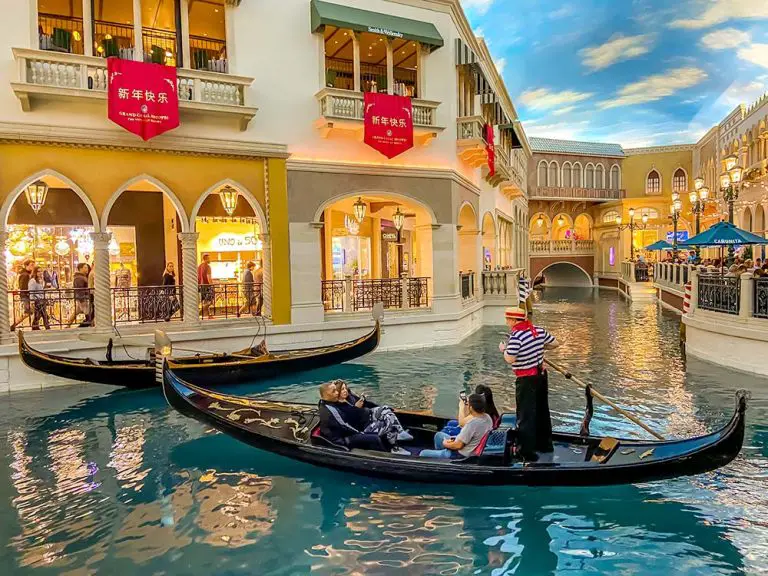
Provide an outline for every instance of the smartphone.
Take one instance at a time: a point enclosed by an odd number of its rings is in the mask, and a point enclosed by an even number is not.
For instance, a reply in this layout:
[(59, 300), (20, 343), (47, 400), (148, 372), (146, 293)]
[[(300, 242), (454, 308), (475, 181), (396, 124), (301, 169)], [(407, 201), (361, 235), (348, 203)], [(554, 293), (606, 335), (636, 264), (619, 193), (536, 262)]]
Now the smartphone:
[(460, 400), (464, 402), (465, 404), (467, 401), (467, 396), (466, 392), (462, 390), (461, 392), (460, 390), (459, 396)]

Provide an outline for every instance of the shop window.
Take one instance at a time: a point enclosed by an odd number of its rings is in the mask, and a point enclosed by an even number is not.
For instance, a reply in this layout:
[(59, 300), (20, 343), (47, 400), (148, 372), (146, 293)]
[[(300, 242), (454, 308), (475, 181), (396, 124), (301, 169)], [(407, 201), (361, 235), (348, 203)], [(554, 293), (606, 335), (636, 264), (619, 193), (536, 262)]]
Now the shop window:
[(228, 69), (226, 42), (225, 11), (224, 0), (206, 0), (189, 3), (189, 34), (191, 67), (195, 69), (226, 73)]
[(141, 5), (142, 17), (142, 36), (144, 56), (144, 61), (171, 66), (176, 66), (180, 50), (178, 45), (179, 41), (177, 34), (177, 25), (180, 21), (180, 6), (178, 0), (143, 0)]
[(84, 54), (83, 37), (83, 25), (82, 2), (65, 0), (38, 0), (38, 23), (39, 45), (40, 49), (58, 52), (78, 54)]
[(386, 37), (365, 32), (359, 34), (360, 53), (361, 86), (362, 92), (387, 92), (387, 48)]
[(325, 77), (326, 87), (347, 90), (354, 90), (353, 34), (351, 30), (346, 30), (327, 25), (324, 32), (325, 50)]
[(132, 0), (113, 0), (109, 2), (94, 2), (94, 26), (93, 30), (94, 48), (93, 55), (105, 57), (116, 57), (129, 60), (134, 59), (134, 35), (133, 4)]
[(416, 42), (402, 39), (393, 40), (393, 66), (394, 80), (393, 93), (402, 96), (417, 97), (418, 53), (419, 49)]
[(656, 170), (652, 170), (647, 176), (646, 185), (646, 195), (657, 195), (661, 194), (661, 179), (659, 174)]

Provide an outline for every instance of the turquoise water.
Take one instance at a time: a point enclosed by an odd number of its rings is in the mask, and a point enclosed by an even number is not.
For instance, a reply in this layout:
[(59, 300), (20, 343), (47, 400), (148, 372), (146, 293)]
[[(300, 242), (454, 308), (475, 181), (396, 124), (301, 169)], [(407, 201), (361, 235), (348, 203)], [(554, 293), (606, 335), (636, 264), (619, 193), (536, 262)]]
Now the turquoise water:
[[(442, 487), (373, 480), (303, 465), (250, 448), (170, 411), (158, 390), (124, 393), (93, 384), (0, 398), (0, 564), (3, 574), (337, 575), (506, 574), (757, 574), (768, 567), (768, 382), (689, 359), (687, 372), (677, 344), (678, 318), (651, 306), (629, 306), (614, 294), (549, 289), (537, 307), (537, 319), (566, 343), (553, 356), (668, 436), (696, 435), (725, 423), (733, 411), (735, 389), (746, 388), (752, 392), (744, 450), (727, 468), (699, 477), (630, 486), (558, 489)], [(482, 382), (493, 386), (500, 406), (513, 407), (513, 383), (497, 350), (500, 328), (488, 327), (458, 346), (439, 349), (375, 354), (359, 362), (264, 385), (229, 389), (243, 394), (275, 395), (294, 400), (314, 400), (318, 382), (340, 376), (384, 404), (454, 414), (458, 390)], [(583, 412), (583, 395), (573, 384), (553, 375), (550, 386), (555, 427), (576, 430)], [(593, 418), (593, 432), (633, 436), (637, 429), (601, 405)]]

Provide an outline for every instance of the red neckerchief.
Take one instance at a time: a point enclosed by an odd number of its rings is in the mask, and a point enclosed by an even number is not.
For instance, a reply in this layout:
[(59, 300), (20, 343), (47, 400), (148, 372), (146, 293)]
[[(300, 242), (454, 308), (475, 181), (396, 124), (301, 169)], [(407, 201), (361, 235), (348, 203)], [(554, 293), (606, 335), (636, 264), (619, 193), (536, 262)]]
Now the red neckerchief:
[(530, 331), (534, 338), (538, 336), (538, 333), (535, 328), (534, 324), (529, 320), (528, 319), (519, 322), (512, 327), (512, 331), (521, 331), (530, 330)]

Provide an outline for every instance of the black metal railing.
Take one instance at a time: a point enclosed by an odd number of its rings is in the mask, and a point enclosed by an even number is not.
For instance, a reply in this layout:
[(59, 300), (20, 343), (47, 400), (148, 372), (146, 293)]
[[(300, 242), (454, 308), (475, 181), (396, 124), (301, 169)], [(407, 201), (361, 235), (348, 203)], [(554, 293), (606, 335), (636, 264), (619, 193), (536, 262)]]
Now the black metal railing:
[(754, 279), (754, 303), (753, 316), (759, 318), (768, 318), (768, 277), (759, 277)]
[(76, 289), (47, 289), (42, 292), (16, 291), (9, 292), (11, 296), (11, 330), (21, 327), (26, 327), (52, 329), (60, 329), (72, 326), (89, 326), (93, 324), (93, 290), (86, 288)]
[(698, 308), (706, 310), (729, 314), (738, 315), (740, 307), (740, 278), (708, 274), (699, 276), (698, 287)]
[(199, 289), (201, 305), (200, 309), (201, 319), (226, 318), (261, 315), (263, 302), (262, 283), (223, 283), (219, 284), (199, 285)]
[(410, 308), (427, 307), (429, 306), (428, 290), (428, 278), (422, 277), (415, 278), (407, 278), (407, 286), (408, 304)]
[(111, 288), (113, 316), (114, 325), (129, 323), (136, 323), (159, 322), (175, 320), (181, 320), (183, 312), (183, 303), (182, 286), (146, 286), (123, 288)]
[(649, 282), (649, 271), (647, 266), (640, 266), (637, 264), (635, 264), (635, 282)]
[(370, 309), (378, 302), (382, 302), (385, 308), (402, 308), (402, 302), (403, 291), (400, 279), (384, 279), (356, 280), (352, 281), (352, 308), (354, 311)]
[(142, 30), (142, 38), (144, 61), (159, 64), (168, 64), (172, 63), (176, 66), (177, 56), (177, 37), (175, 31), (171, 31), (144, 27)]
[(94, 55), (107, 58), (112, 57), (117, 57), (121, 59), (130, 60), (134, 59), (134, 27), (130, 24), (123, 24), (115, 22), (96, 20), (94, 23), (93, 35), (96, 48), (94, 51)]
[(344, 306), (345, 280), (323, 280), (321, 284), (322, 299), (325, 311), (342, 311)]
[(474, 297), (474, 275), (473, 271), (468, 273), (460, 273), (461, 293), (463, 299), (468, 299)]
[(83, 19), (52, 14), (38, 13), (38, 28), (40, 48), (42, 50), (76, 54), (84, 54), (83, 39)]
[(224, 73), (228, 73), (228, 63), (225, 40), (196, 36), (190, 36), (190, 56), (191, 60), (190, 65), (193, 69)]

